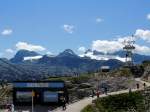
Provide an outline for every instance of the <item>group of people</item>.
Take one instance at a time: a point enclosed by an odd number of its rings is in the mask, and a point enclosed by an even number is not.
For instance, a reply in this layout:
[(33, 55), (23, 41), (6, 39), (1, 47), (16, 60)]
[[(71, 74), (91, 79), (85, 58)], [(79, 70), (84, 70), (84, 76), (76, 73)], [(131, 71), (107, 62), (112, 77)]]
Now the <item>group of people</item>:
[[(139, 89), (140, 89), (140, 84), (138, 83), (136, 83), (136, 88)], [(146, 84), (146, 83), (143, 83), (143, 87), (145, 90)], [(131, 88), (129, 88), (129, 93), (132, 92)]]
[[(101, 92), (98, 88), (95, 92), (94, 88), (92, 91), (92, 95), (90, 96), (94, 97), (96, 94), (97, 98), (99, 98), (99, 97), (101, 93)], [(104, 89), (104, 93), (107, 95), (108, 90), (106, 86)], [(140, 87), (140, 84), (138, 82), (136, 85), (137, 89), (141, 88)], [(143, 83), (143, 87), (145, 88), (146, 87), (146, 83)], [(131, 88), (129, 88), (129, 92), (131, 92)]]
[(96, 91), (96, 93), (94, 89), (92, 89), (92, 96), (91, 94), (92, 98), (96, 95), (98, 98), (100, 94), (100, 92), (99, 90)]
[[(140, 88), (140, 84), (138, 83), (136, 85), (138, 90)], [(143, 83), (143, 87), (145, 88), (146, 87), (146, 83)]]

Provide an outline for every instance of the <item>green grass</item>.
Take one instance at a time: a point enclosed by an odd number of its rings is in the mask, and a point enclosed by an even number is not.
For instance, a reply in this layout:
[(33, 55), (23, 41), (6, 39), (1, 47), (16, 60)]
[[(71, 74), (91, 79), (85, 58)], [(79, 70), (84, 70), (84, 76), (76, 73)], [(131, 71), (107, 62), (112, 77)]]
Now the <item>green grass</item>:
[[(131, 93), (127, 93), (116, 95), (106, 97), (97, 99), (98, 100), (95, 100), (93, 104), (89, 105), (82, 110), (81, 112), (128, 112), (128, 108), (133, 108), (138, 112), (144, 112), (144, 108), (143, 97), (141, 93), (139, 92), (135, 92)], [(92, 110), (93, 109), (95, 110)]]
[(132, 84), (130, 83), (135, 82), (131, 79), (130, 79), (126, 81), (129, 83), (127, 84)]
[(91, 105), (89, 105), (85, 107), (82, 111), (83, 112), (96, 112), (95, 108)]

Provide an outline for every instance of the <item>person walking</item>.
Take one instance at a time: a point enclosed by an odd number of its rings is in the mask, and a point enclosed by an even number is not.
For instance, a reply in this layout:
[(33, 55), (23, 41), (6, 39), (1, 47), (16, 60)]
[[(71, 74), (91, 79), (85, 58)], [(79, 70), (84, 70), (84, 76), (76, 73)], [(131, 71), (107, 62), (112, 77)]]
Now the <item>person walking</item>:
[(96, 93), (97, 98), (99, 98), (100, 93), (98, 89)]
[(145, 90), (146, 84), (145, 82), (143, 85)]
[(95, 95), (95, 92), (93, 88), (92, 91), (92, 99)]
[(64, 96), (62, 99), (62, 109), (65, 110), (66, 110), (66, 100)]
[(137, 88), (138, 90), (139, 88), (139, 83), (136, 84)]

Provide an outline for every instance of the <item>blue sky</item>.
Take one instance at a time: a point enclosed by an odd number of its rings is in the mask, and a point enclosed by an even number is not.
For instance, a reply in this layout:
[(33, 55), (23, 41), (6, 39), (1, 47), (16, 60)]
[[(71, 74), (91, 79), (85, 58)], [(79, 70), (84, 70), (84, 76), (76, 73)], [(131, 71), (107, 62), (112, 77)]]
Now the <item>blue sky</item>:
[(80, 50), (80, 52), (85, 50), (89, 48), (99, 50), (103, 49), (103, 46), (99, 45), (102, 42), (107, 40), (106, 44), (115, 40), (115, 39), (122, 38), (129, 36), (137, 32), (139, 37), (136, 42), (136, 43), (140, 49), (142, 45), (143, 49), (138, 50), (141, 51), (145, 50), (144, 54), (150, 54), (150, 17), (148, 16), (150, 13), (150, 1), (146, 0), (23, 0), (1, 0), (0, 3), (0, 55), (3, 56), (8, 57), (20, 49), (24, 48), (34, 47), (30, 49), (43, 53), (50, 52), (57, 54), (65, 49), (69, 48), (77, 52), (80, 47), (85, 48)]

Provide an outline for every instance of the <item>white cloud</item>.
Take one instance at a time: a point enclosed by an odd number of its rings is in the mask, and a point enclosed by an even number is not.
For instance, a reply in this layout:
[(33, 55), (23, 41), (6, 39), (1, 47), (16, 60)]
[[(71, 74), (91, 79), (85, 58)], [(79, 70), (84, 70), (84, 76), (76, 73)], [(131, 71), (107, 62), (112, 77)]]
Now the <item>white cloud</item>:
[(79, 55), (81, 57), (88, 57), (92, 59), (100, 60), (104, 60), (115, 59), (119, 60), (123, 62), (125, 62), (125, 58), (120, 57), (115, 55), (94, 55), (92, 51)]
[(93, 52), (88, 52), (85, 54), (78, 55), (81, 57), (88, 57), (92, 59), (99, 60), (108, 60), (109, 58), (104, 55), (94, 55)]
[(79, 52), (83, 52), (83, 54), (86, 50), (87, 49), (83, 46), (79, 47), (78, 50)]
[(148, 20), (150, 20), (150, 14), (148, 14), (147, 17)]
[(14, 50), (10, 49), (9, 49), (4, 50), (8, 53), (14, 53)]
[(135, 36), (138, 38), (140, 38), (144, 40), (145, 41), (150, 42), (150, 30), (137, 29), (135, 33)]
[(42, 46), (38, 45), (29, 44), (25, 42), (18, 42), (16, 45), (17, 50), (23, 49), (31, 51), (43, 51), (47, 49)]
[[(93, 41), (92, 46), (92, 50), (96, 50), (100, 52), (107, 53), (105, 54), (109, 53), (113, 53), (115, 52), (123, 49), (124, 45), (123, 41), (126, 40), (127, 40), (131, 37), (122, 37), (124, 38), (119, 38), (116, 40), (111, 41), (105, 40), (99, 40)], [(142, 45), (134, 44), (135, 48), (134, 52), (139, 53), (137, 54), (150, 55), (150, 47)]]
[(135, 41), (137, 39), (133, 36), (126, 36), (124, 37), (120, 37), (115, 40), (119, 42), (123, 44), (124, 44), (129, 41)]
[(6, 36), (10, 35), (14, 32), (13, 31), (12, 29), (4, 29), (1, 33), (1, 35)]
[(74, 32), (75, 27), (73, 25), (65, 24), (63, 26), (64, 31), (71, 34)]
[(105, 20), (101, 19), (103, 18), (98, 17), (97, 19), (96, 17), (96, 22), (99, 23)]
[(150, 47), (146, 46), (142, 46), (135, 44), (135, 49), (136, 47), (135, 52), (143, 55), (150, 55)]
[[(113, 53), (117, 51), (123, 50), (124, 45), (127, 44), (127, 43), (129, 40), (134, 41), (135, 39), (134, 47), (135, 45), (135, 49), (134, 52), (140, 54), (146, 55), (150, 55), (150, 47), (148, 46), (142, 45), (138, 45), (140, 44), (136, 43), (136, 40), (141, 39), (145, 41), (146, 42), (150, 42), (150, 30), (137, 29), (135, 32), (134, 36), (133, 37), (131, 36), (120, 37), (116, 39), (110, 40), (96, 40), (92, 42), (91, 49), (94, 50), (105, 53), (105, 54), (109, 53)], [(90, 57), (94, 59), (98, 58), (96, 57), (94, 57), (93, 54), (89, 53), (90, 54), (86, 54)], [(81, 47), (80, 49), (82, 50)]]
[(123, 46), (123, 44), (118, 41), (114, 41), (102, 40), (95, 40), (97, 41), (93, 41), (92, 44), (92, 50), (96, 50), (100, 52), (107, 53), (111, 53), (121, 50)]
[(53, 53), (49, 51), (45, 53), (48, 55), (53, 55)]

